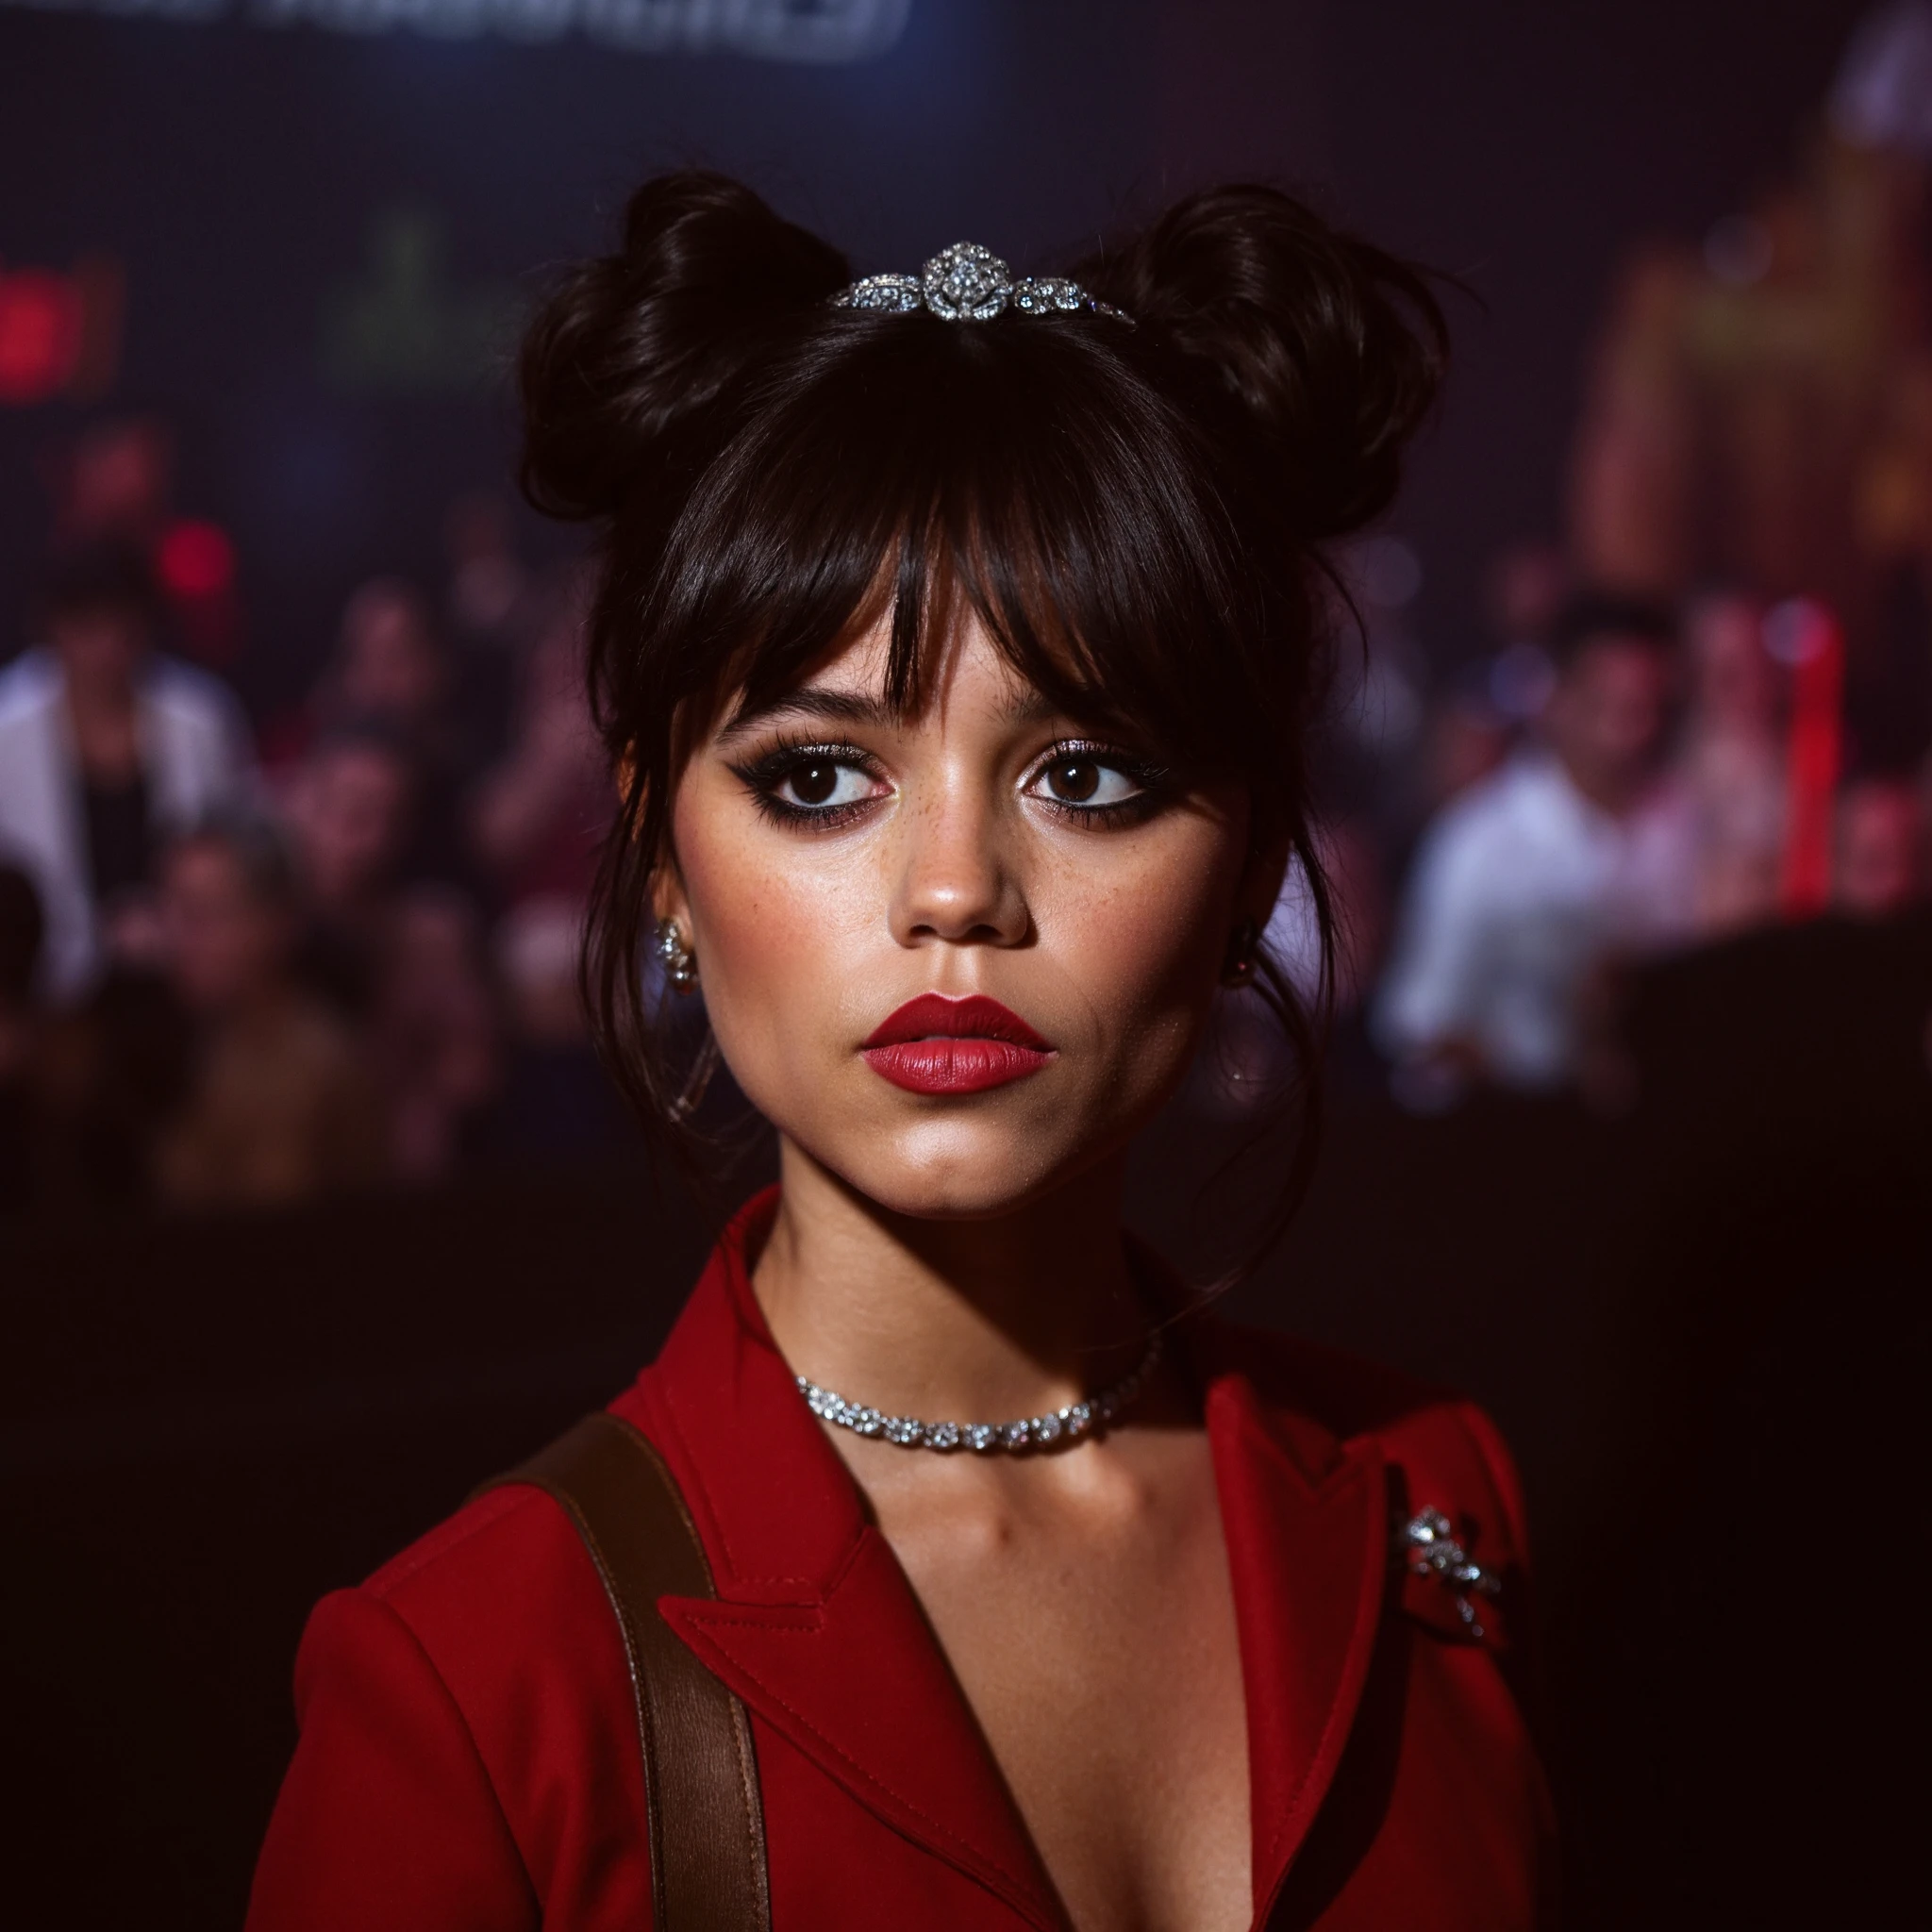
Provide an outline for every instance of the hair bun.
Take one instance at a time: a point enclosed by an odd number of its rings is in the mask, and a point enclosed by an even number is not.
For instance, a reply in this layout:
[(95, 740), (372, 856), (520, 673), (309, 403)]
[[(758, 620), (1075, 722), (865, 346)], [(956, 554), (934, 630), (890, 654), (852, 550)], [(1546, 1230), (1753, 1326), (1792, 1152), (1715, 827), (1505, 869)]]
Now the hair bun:
[(521, 475), (529, 501), (549, 514), (581, 520), (614, 513), (655, 446), (717, 404), (755, 363), (776, 324), (839, 291), (850, 278), (845, 259), (829, 245), (779, 217), (752, 191), (722, 175), (690, 169), (647, 180), (627, 202), (622, 250), (577, 265), (545, 301), (525, 337), (518, 370), (526, 432)]
[(1342, 535), (1372, 520), (1392, 500), (1399, 483), (1402, 450), (1434, 401), (1447, 361), (1448, 337), (1442, 311), (1420, 271), (1330, 225), (1294, 197), (1263, 186), (1235, 185), (1200, 192), (1175, 204), (1141, 235), (1075, 270), (1085, 285), (1213, 372), (1291, 472), (1299, 536), (1312, 541)]

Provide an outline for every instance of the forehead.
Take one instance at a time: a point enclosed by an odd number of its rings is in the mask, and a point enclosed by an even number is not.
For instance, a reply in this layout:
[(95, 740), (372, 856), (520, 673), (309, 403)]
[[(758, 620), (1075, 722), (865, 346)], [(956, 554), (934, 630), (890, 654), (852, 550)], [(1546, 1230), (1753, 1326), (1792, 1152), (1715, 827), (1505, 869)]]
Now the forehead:
[[(1003, 651), (975, 608), (964, 604), (931, 627), (924, 641), (917, 685), (899, 712), (903, 722), (917, 723), (962, 704), (987, 705), (1005, 709), (1034, 708), (1043, 699), (1036, 682)], [(891, 613), (888, 610), (843, 641), (804, 682), (811, 686), (886, 698), (892, 638)]]
[(1063, 707), (1044, 691), (1002, 649), (978, 614), (968, 606), (925, 639), (920, 675), (902, 702), (892, 697), (892, 623), (890, 609), (858, 627), (822, 656), (791, 686), (758, 697), (741, 690), (725, 708), (718, 734), (734, 739), (766, 724), (812, 719), (888, 726), (900, 731), (944, 728), (967, 720), (998, 725), (1022, 724), (1063, 714)]

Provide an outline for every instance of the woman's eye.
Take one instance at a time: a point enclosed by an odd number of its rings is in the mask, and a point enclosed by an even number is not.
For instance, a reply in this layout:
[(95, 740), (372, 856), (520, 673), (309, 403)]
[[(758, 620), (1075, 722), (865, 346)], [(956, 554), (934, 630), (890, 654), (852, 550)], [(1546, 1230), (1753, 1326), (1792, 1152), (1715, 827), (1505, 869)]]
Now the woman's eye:
[(1128, 773), (1094, 755), (1075, 754), (1055, 758), (1040, 771), (1030, 789), (1055, 803), (1077, 808), (1101, 809), (1129, 803), (1141, 795), (1146, 788)]
[(784, 770), (773, 789), (780, 802), (800, 809), (826, 810), (863, 801), (874, 794), (874, 783), (869, 774), (858, 767), (820, 755), (800, 758)]

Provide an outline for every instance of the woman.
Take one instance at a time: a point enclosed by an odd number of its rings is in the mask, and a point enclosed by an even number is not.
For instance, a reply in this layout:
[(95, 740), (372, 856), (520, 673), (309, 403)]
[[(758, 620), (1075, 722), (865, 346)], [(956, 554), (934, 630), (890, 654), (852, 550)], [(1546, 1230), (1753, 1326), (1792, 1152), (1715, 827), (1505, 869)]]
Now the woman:
[(650, 1642), (746, 1711), (746, 1836), (772, 1925), (1531, 1925), (1547, 1884), (1541, 1786), (1503, 1649), (1523, 1549), (1516, 1485), (1493, 1431), (1468, 1407), (1313, 1350), (1224, 1329), (1120, 1228), (1124, 1149), (1184, 1075), (1219, 986), (1246, 986), (1299, 1023), (1291, 991), (1256, 942), (1291, 857), (1313, 877), (1301, 734), (1316, 688), (1321, 543), (1379, 512), (1440, 367), (1441, 317), (1412, 274), (1258, 188), (1200, 194), (1068, 281), (1016, 283), (986, 251), (956, 246), (912, 276), (853, 281), (843, 259), (727, 180), (681, 174), (638, 192), (621, 253), (577, 272), (525, 345), (526, 484), (541, 506), (605, 527), (591, 676), (625, 801), (592, 924), (590, 987), (616, 1067), (659, 1119), (691, 1111), (711, 1053), (672, 1065), (639, 966), (655, 941), (672, 988), (701, 994), (714, 1046), (780, 1138), (782, 1184), (732, 1224), (660, 1357), (614, 1406), (669, 1469), (715, 1590), (671, 1590), (622, 1631), (570, 1515), (534, 1487), (498, 1488), (313, 1620), (297, 1670), (304, 1735), (257, 1876), (253, 1925), (633, 1927), (662, 1923), (672, 1840), (658, 1807), (704, 1769), (691, 1749), (645, 1776), (625, 1669)]

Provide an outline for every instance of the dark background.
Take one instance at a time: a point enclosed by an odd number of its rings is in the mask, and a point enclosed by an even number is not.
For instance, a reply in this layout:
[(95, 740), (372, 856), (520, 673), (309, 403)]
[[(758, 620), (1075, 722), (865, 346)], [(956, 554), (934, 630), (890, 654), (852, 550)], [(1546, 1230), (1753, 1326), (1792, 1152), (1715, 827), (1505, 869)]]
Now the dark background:
[[(118, 256), (129, 277), (125, 358), (108, 407), (160, 408), (178, 428), (182, 509), (223, 522), (238, 541), (251, 640), (237, 675), (259, 714), (307, 689), (349, 588), (379, 568), (430, 575), (449, 499), (507, 476), (514, 438), (500, 382), (392, 394), (329, 375), (326, 317), (388, 213), (415, 209), (443, 242), (445, 291), (527, 292), (550, 263), (597, 242), (640, 172), (691, 158), (736, 170), (873, 267), (908, 267), (962, 235), (1039, 266), (1193, 182), (1242, 173), (1291, 179), (1376, 238), (1459, 275), (1457, 375), (1396, 518), (1426, 569), (1420, 632), (1439, 661), (1474, 651), (1482, 566), (1505, 540), (1558, 534), (1563, 465), (1590, 335), (1624, 250), (1657, 232), (1694, 239), (1789, 163), (1857, 11), (1845, 4), (1164, 0), (914, 0), (905, 38), (881, 59), (841, 69), (540, 46), (0, 11), (0, 265)], [(1833, 921), (1724, 947), (1653, 977), (1636, 1005), (1639, 1105), (1608, 1123), (1564, 1102), (1495, 1101), (1426, 1122), (1363, 1096), (1337, 1114), (1314, 1200), (1288, 1248), (1237, 1300), (1240, 1309), (1465, 1387), (1493, 1407), (1522, 1455), (1540, 1543), (1550, 1749), (1569, 1827), (1573, 1922), (1599, 1926), (1911, 1923), (1910, 1628), (1931, 1153), (1916, 1001), (1928, 969), (1924, 925), (1877, 944)], [(704, 1248), (706, 1213), (625, 1169), (158, 1231), (147, 1223), (1, 1236), (0, 1641), (9, 1922), (161, 1927), (233, 1924), (292, 1729), (286, 1679), (302, 1616), (628, 1376), (667, 1324)], [(0, 413), (0, 656), (45, 545), (42, 468), (79, 415), (53, 405)], [(1182, 1109), (1149, 1140), (1142, 1179), (1157, 1230), (1183, 1239), (1205, 1137)]]
[[(1298, 183), (1380, 241), (1462, 277), (1457, 371), (1441, 423), (1397, 515), (1424, 561), (1424, 641), (1446, 657), (1473, 648), (1481, 566), (1505, 540), (1557, 535), (1562, 468), (1590, 331), (1624, 250), (1648, 235), (1697, 236), (1788, 165), (1858, 13), (1846, 0), (1718, 0), (1550, 7), (1521, 0), (914, 0), (903, 39), (882, 58), (852, 66), (802, 67), (735, 57), (621, 54), (575, 38), (546, 45), (352, 37), (225, 21), (198, 25), (0, 10), (0, 263), (61, 267), (91, 250), (125, 262), (129, 296), (119, 402), (161, 408), (179, 428), (183, 509), (225, 523), (238, 541), (254, 643), (239, 673), (258, 710), (275, 710), (307, 686), (350, 588), (376, 569), (427, 572), (444, 507), (458, 491), (506, 476), (514, 438), (500, 380), (402, 398), (328, 380), (322, 346), (330, 296), (364, 272), (373, 231), (387, 212), (419, 210), (442, 238), (450, 284), (530, 292), (549, 265), (607, 237), (626, 189), (649, 168), (695, 158), (743, 174), (787, 210), (842, 242), (863, 268), (913, 267), (947, 241), (978, 238), (1021, 265), (1047, 263), (1176, 192), (1214, 177), (1257, 174)], [(41, 469), (66, 424), (59, 407), (0, 413), (0, 641), (19, 614), (44, 541)]]

